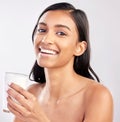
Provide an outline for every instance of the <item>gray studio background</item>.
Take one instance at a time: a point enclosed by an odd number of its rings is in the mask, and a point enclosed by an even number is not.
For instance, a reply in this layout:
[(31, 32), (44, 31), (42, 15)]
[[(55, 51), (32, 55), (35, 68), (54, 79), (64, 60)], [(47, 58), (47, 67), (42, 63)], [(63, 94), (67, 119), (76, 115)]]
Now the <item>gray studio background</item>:
[[(4, 78), (4, 73), (7, 71), (14, 72), (18, 72), (26, 74), (29, 74), (35, 58), (31, 38), (32, 31), (39, 15), (42, 10), (49, 5), (56, 2), (60, 2), (63, 0), (0, 0), (0, 83), (1, 81), (0, 88), (0, 122), (12, 122), (13, 118), (12, 114), (2, 113), (3, 92), (4, 88), (3, 86)], [(120, 8), (120, 0), (99, 0), (101, 1), (95, 0), (67, 0), (72, 3), (77, 7), (84, 10), (87, 14), (89, 20), (90, 26), (90, 37), (92, 49), (92, 56), (91, 63), (94, 69), (97, 73), (102, 81), (100, 82), (103, 84), (110, 90), (113, 96), (114, 102), (114, 122), (120, 122), (120, 76), (119, 72), (120, 66), (120, 12), (119, 14)]]

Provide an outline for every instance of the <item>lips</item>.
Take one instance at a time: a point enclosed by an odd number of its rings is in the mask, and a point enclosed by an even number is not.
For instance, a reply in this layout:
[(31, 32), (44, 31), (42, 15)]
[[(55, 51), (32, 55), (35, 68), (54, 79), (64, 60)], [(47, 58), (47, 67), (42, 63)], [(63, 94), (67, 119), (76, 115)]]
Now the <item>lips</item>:
[(58, 51), (50, 49), (48, 49), (40, 48), (40, 52), (44, 54), (47, 54), (54, 55), (58, 54)]

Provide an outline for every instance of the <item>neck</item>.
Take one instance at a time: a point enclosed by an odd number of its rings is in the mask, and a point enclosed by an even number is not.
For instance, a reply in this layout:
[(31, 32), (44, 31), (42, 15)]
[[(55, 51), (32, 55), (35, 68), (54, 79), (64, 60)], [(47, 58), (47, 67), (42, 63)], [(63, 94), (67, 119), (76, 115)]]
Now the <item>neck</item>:
[[(46, 94), (48, 95), (48, 99), (55, 99), (53, 100), (57, 99), (56, 100), (58, 99), (65, 94), (68, 90), (73, 85), (73, 81), (75, 81), (76, 74), (73, 69), (67, 69), (67, 71), (64, 67), (64, 69), (60, 68), (62, 69), (49, 69), (45, 68), (46, 83), (45, 88)], [(68, 71), (70, 72), (65, 72)]]

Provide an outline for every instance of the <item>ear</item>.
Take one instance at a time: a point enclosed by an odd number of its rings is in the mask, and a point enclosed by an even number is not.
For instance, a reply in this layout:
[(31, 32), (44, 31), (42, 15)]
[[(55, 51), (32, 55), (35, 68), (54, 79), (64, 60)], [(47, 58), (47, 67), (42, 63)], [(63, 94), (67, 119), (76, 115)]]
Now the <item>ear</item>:
[(83, 42), (78, 42), (76, 46), (74, 54), (75, 56), (79, 56), (83, 54), (85, 51), (87, 47), (87, 45), (86, 41), (81, 41)]

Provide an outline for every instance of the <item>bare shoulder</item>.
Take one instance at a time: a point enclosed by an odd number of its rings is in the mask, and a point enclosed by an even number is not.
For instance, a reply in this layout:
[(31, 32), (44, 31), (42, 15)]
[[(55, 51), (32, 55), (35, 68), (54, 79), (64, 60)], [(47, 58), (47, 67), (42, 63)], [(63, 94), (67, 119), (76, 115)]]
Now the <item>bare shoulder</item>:
[(86, 119), (85, 117), (86, 122), (88, 121), (86, 120), (91, 120), (92, 122), (96, 121), (95, 118), (95, 117), (97, 118), (97, 122), (105, 121), (106, 122), (112, 122), (113, 116), (113, 99), (111, 93), (108, 88), (103, 85), (102, 85), (99, 83), (94, 82), (96, 83), (91, 83), (91, 85), (88, 85), (90, 86), (86, 89), (85, 96), (85, 107), (86, 105), (85, 111)]
[(85, 97), (86, 95), (86, 99), (89, 99), (91, 101), (95, 99), (98, 99), (96, 100), (100, 99), (103, 100), (101, 99), (105, 100), (103, 99), (108, 100), (106, 99), (112, 100), (112, 96), (110, 90), (108, 88), (101, 84), (93, 81), (92, 82), (86, 90)]
[(34, 83), (28, 87), (27, 91), (28, 91), (37, 97), (38, 95), (41, 91), (44, 85), (39, 83)]

